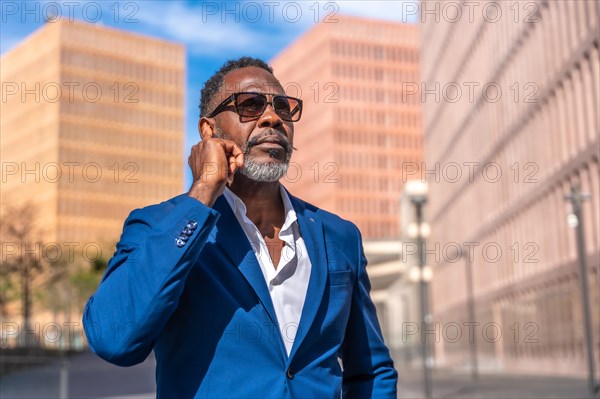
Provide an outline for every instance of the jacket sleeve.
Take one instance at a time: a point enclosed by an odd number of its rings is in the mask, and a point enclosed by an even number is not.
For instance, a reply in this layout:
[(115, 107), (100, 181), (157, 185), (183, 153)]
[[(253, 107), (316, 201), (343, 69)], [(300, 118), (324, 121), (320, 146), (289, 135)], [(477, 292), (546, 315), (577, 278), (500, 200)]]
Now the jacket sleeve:
[(355, 398), (359, 399), (372, 398), (395, 399), (398, 374), (394, 367), (389, 351), (384, 342), (374, 306), (369, 294), (371, 286), (366, 270), (367, 259), (364, 255), (360, 233), (356, 228), (358, 244), (358, 269), (352, 297), (351, 309), (341, 353), (343, 369), (343, 399)]
[[(83, 325), (91, 350), (109, 362), (122, 366), (130, 366), (143, 361), (153, 348), (154, 343), (176, 308), (183, 289), (187, 275), (199, 256), (200, 252), (219, 216), (217, 212), (187, 195), (182, 195), (170, 201), (147, 208), (133, 211), (125, 221), (122, 236), (116, 247), (116, 251), (109, 263), (108, 268), (96, 292), (89, 300), (84, 310)], [(182, 246), (182, 241), (176, 242), (186, 227), (189, 238)]]

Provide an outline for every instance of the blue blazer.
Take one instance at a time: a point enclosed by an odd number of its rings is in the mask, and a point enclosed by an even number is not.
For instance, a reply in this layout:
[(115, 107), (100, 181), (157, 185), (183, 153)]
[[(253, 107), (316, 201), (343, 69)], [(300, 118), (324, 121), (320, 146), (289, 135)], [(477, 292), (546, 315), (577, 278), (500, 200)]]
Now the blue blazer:
[(101, 283), (86, 305), (82, 322), (92, 351), (107, 361), (122, 366), (130, 366), (143, 361), (153, 349), (157, 363), (157, 394), (159, 398), (357, 398), (396, 398), (397, 373), (383, 340), (373, 304), (369, 296), (370, 287), (360, 233), (353, 224), (290, 195), (312, 266), (306, 298), (299, 323), (296, 338), (288, 358), (266, 283), (255, 255), (243, 231), (225, 198), (220, 196), (212, 209), (184, 194), (162, 203), (133, 211), (126, 220), (121, 238)]

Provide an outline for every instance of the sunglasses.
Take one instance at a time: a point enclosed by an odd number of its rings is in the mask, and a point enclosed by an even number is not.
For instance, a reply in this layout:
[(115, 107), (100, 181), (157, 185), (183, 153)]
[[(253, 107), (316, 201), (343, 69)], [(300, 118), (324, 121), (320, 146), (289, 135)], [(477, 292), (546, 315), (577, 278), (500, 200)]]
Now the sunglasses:
[[(299, 121), (302, 113), (302, 100), (296, 98), (281, 95), (265, 94), (253, 92), (241, 92), (233, 94), (220, 103), (208, 117), (212, 118), (216, 115), (221, 112), (233, 101), (236, 113), (241, 117), (254, 118), (259, 118), (264, 112), (268, 104), (270, 104), (278, 116), (284, 121), (295, 122)], [(272, 100), (268, 101), (266, 96), (271, 96)]]

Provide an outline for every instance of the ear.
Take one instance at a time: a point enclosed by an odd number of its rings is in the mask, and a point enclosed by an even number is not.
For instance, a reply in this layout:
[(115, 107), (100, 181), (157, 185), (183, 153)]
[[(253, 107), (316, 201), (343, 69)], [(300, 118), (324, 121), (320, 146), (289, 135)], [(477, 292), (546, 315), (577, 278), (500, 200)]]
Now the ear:
[(202, 140), (210, 138), (214, 136), (215, 126), (214, 120), (215, 119), (211, 118), (201, 117), (198, 123), (198, 130), (202, 139)]

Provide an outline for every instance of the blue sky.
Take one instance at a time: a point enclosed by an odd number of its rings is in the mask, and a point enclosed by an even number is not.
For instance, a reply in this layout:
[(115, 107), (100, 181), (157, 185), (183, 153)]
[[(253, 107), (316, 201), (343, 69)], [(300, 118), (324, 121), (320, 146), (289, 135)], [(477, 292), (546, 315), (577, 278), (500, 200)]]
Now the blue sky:
[[(189, 152), (189, 148), (198, 141), (197, 124), (199, 90), (210, 75), (227, 59), (248, 55), (269, 60), (316, 24), (318, 20), (326, 17), (333, 18), (337, 15), (353, 15), (402, 22), (414, 22), (416, 18), (414, 14), (415, 8), (411, 1), (402, 0), (392, 1), (269, 1), (117, 1), (113, 0), (93, 1), (62, 0), (58, 1), (11, 1), (3, 0), (0, 4), (1, 17), (0, 30), (0, 53), (5, 53), (43, 24), (46, 18), (78, 19), (154, 36), (182, 43), (186, 47), (187, 59), (187, 73), (185, 115), (185, 159)], [(192, 182), (186, 167), (185, 187)]]

